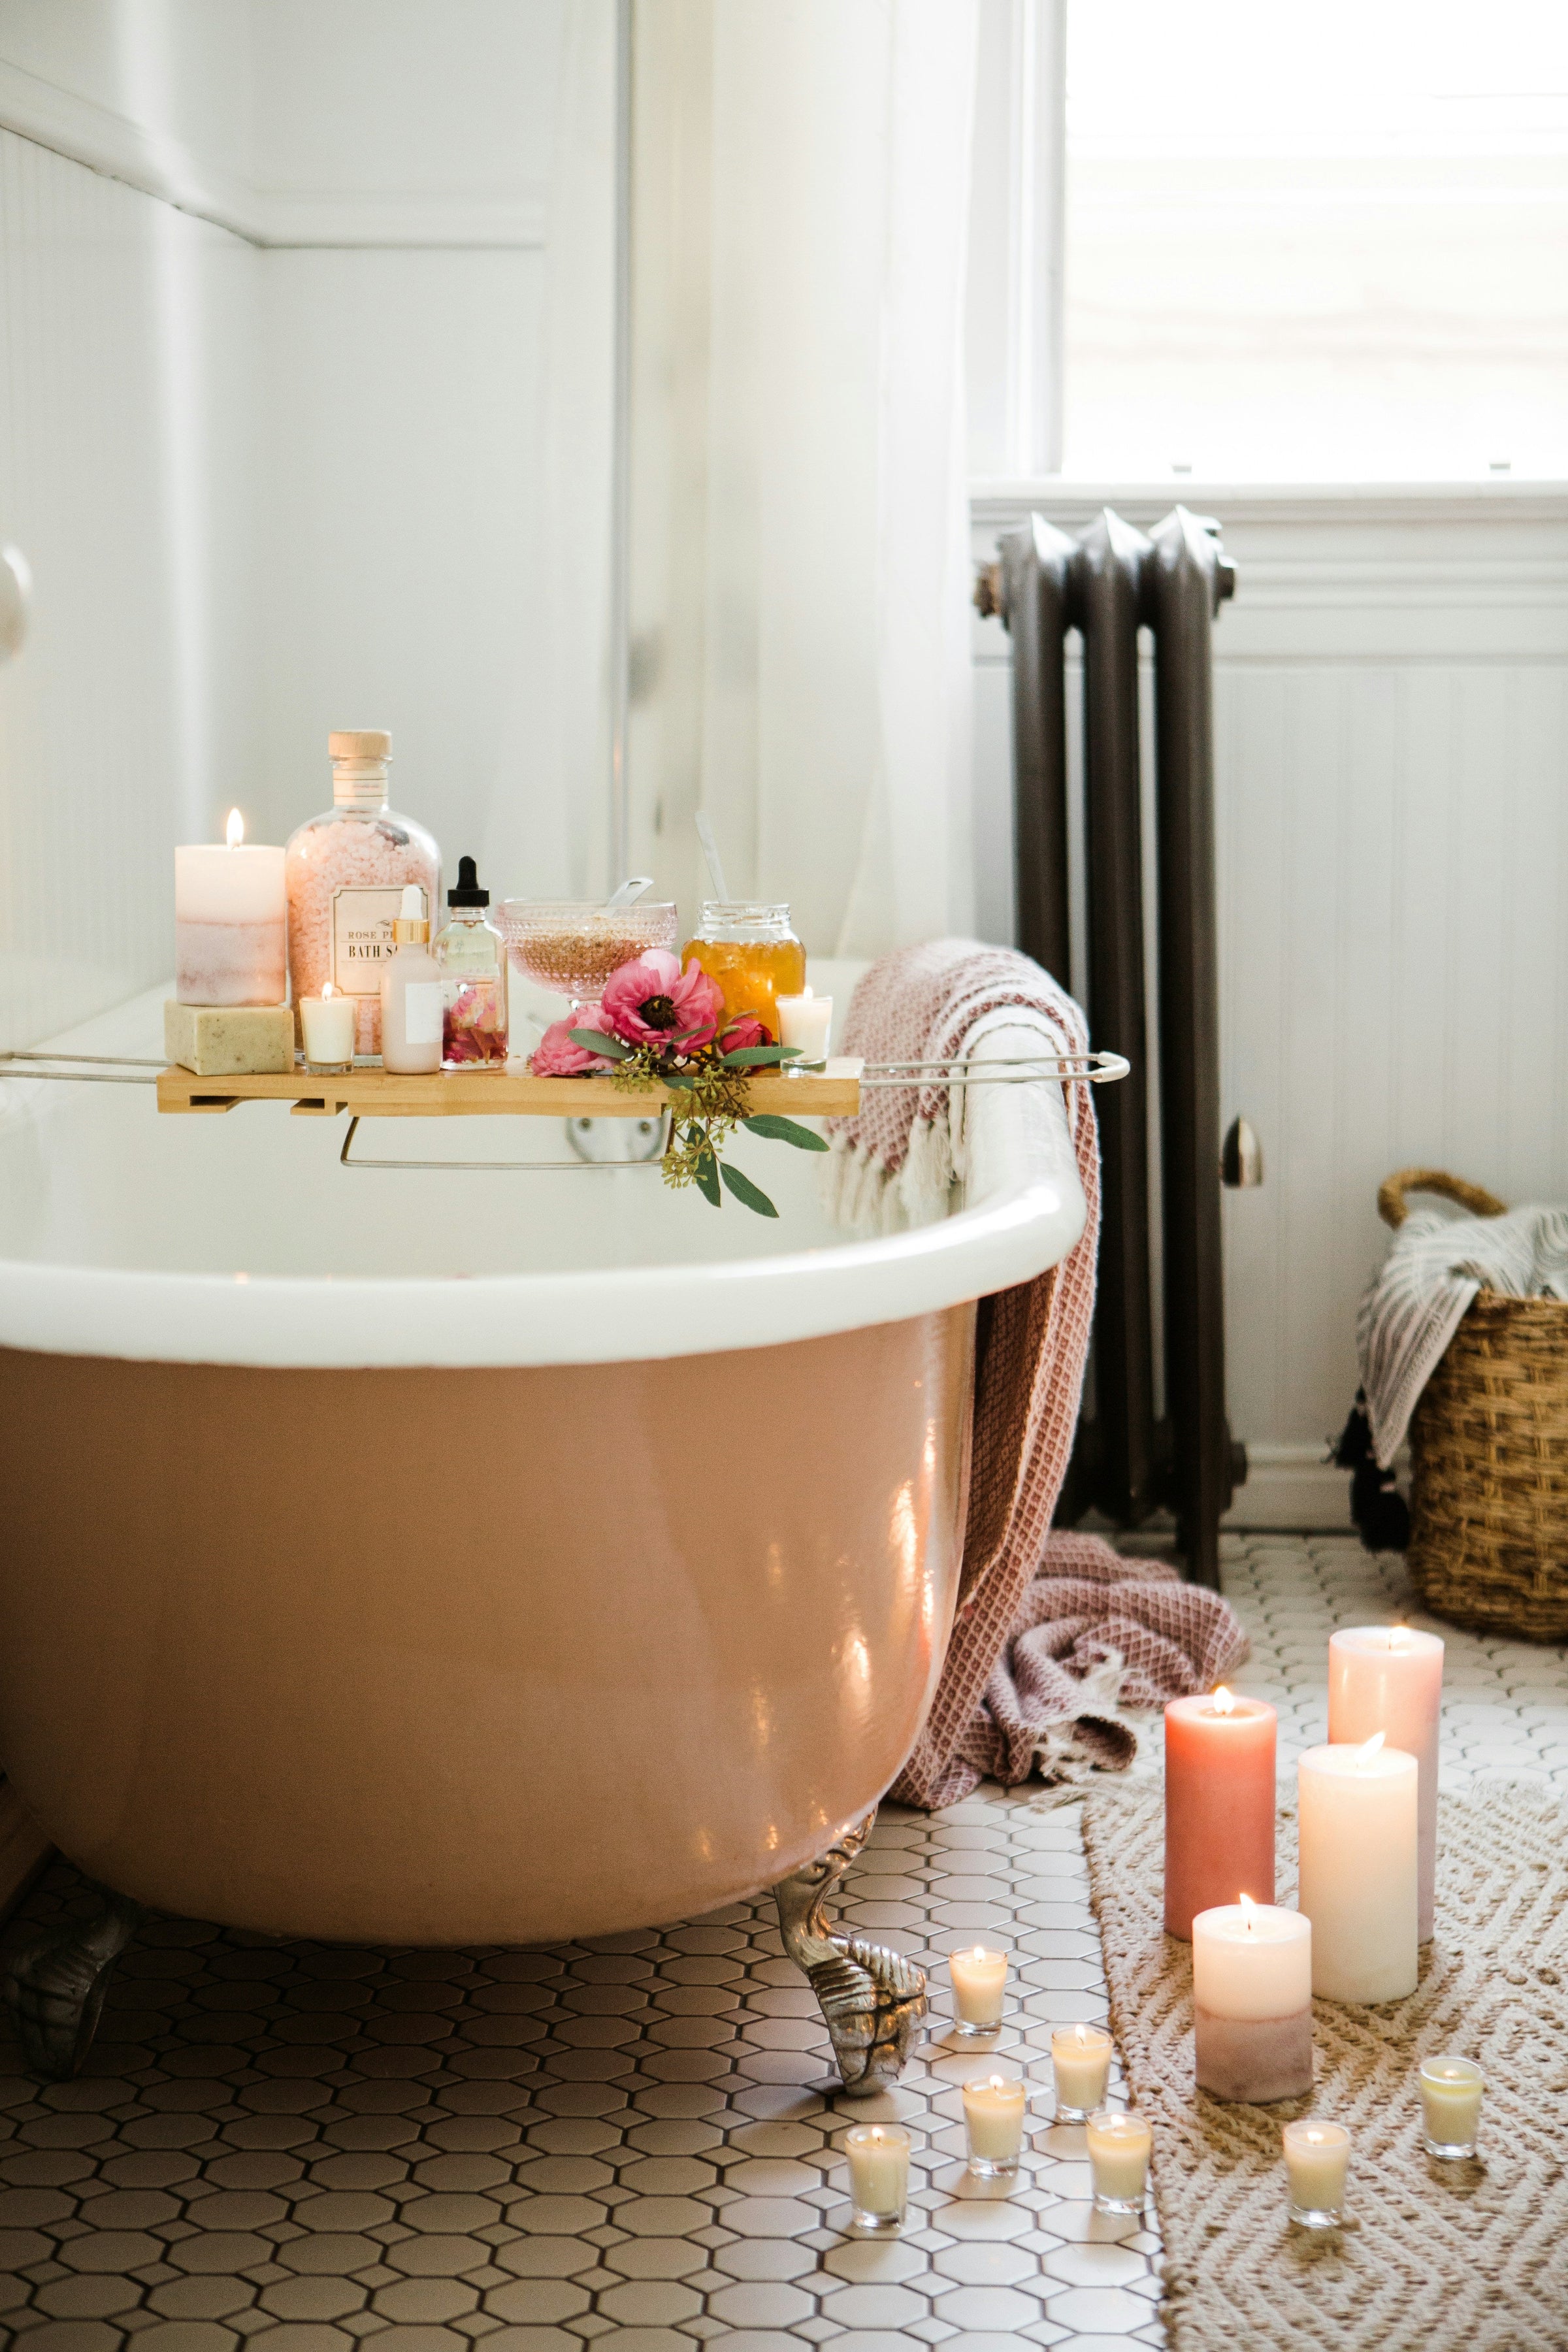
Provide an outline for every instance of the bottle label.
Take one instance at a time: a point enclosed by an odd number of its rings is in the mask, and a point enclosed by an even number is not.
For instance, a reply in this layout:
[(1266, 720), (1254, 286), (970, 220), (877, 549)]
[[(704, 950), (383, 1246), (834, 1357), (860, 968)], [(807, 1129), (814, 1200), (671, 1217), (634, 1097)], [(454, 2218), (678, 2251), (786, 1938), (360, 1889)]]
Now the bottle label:
[[(377, 996), (384, 966), (395, 950), (392, 926), (402, 910), (403, 885), (390, 887), (342, 886), (332, 891), (331, 977), (335, 990), (354, 996)], [(429, 919), (428, 895), (420, 885), (423, 919)]]
[(405, 1043), (409, 1045), (440, 1045), (443, 1040), (443, 1018), (446, 992), (444, 984), (439, 982), (408, 982), (404, 991), (404, 1024)]

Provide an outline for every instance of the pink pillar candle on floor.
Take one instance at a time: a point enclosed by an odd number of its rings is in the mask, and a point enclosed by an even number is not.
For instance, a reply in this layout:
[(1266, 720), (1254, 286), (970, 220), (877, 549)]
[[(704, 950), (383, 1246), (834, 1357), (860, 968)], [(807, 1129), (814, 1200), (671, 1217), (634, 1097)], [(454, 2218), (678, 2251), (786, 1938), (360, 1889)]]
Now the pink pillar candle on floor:
[(1165, 1928), (1173, 1936), (1190, 1940), (1195, 1914), (1236, 1902), (1243, 1893), (1258, 1905), (1271, 1905), (1275, 1889), (1275, 1771), (1277, 1713), (1267, 1702), (1235, 1696), (1222, 1686), (1211, 1694), (1175, 1699), (1164, 1710), (1165, 1772)]
[(1298, 1912), (1243, 1901), (1201, 1912), (1192, 1922), (1195, 2077), (1198, 2087), (1219, 2098), (1242, 2103), (1262, 2103), (1306, 2095), (1312, 2088), (1311, 1923)]
[(283, 848), (243, 845), (243, 822), (237, 809), (229, 815), (226, 845), (199, 845), (175, 848), (175, 996), (180, 1003), (206, 1006), (277, 1005), (287, 994), (287, 925)]
[(1424, 1943), (1433, 1936), (1441, 1696), (1446, 1644), (1437, 1635), (1401, 1626), (1342, 1629), (1329, 1640), (1329, 1744), (1360, 1745), (1381, 1731), (1387, 1746), (1415, 1757), (1417, 1765), (1417, 1940)]

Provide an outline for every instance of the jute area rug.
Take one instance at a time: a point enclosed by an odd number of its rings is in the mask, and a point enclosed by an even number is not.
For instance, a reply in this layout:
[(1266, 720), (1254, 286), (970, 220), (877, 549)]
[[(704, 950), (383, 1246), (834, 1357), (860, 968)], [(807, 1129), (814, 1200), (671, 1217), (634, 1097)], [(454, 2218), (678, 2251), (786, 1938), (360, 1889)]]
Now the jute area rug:
[[(1442, 1800), (1435, 1940), (1424, 1949), (1418, 1990), (1403, 2002), (1363, 2008), (1315, 2003), (1315, 2090), (1312, 2098), (1259, 2107), (1219, 2103), (1194, 2089), (1190, 1948), (1163, 1933), (1163, 1795), (1158, 1782), (1092, 1788), (1084, 1803), (1085, 1843), (1110, 1984), (1112, 2019), (1134, 2101), (1153, 2127), (1153, 2189), (1167, 2252), (1163, 2315), (1174, 2352), (1568, 2352), (1568, 1822), (1556, 1807), (1519, 1796)], [(1353, 2136), (1344, 2227), (1314, 2233), (1289, 2225), (1279, 2127), (1306, 2112), (1342, 2122)], [(1429, 2160), (1423, 2151), (1417, 2063), (1441, 2053), (1473, 2057), (1488, 2077), (1477, 2159), (1454, 2165)], [(1280, 1811), (1279, 1901), (1296, 1900), (1296, 1824), (1293, 1807)]]

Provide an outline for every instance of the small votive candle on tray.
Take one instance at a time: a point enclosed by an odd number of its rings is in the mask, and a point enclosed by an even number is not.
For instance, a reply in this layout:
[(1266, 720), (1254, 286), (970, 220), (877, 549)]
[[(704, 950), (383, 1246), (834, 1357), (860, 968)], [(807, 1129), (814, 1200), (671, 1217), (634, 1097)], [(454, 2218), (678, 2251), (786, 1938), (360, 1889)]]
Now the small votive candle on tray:
[(855, 2126), (846, 2133), (844, 2145), (849, 2168), (853, 2233), (859, 2236), (895, 2235), (903, 2226), (907, 2206), (911, 2136), (901, 2126), (889, 2124)]
[(950, 1954), (949, 1966), (953, 1999), (956, 2031), (961, 2037), (969, 2038), (994, 2032), (1001, 2026), (1009, 1962), (1007, 1953), (978, 1945)]
[(1479, 2120), (1485, 2083), (1483, 2072), (1475, 2063), (1462, 2057), (1442, 2056), (1423, 2061), (1418, 2074), (1424, 2115), (1426, 2153), (1436, 2158), (1453, 2161), (1475, 2157)]
[(354, 1059), (357, 1000), (345, 993), (333, 992), (331, 982), (324, 983), (322, 996), (301, 998), (299, 1008), (305, 1060), (312, 1070), (342, 1071), (351, 1067)]
[(963, 2084), (963, 2098), (970, 2174), (979, 2179), (1008, 2178), (1016, 2172), (1022, 2147), (1027, 2097), (1025, 2081), (995, 2074)]
[(833, 1009), (833, 997), (816, 997), (808, 985), (800, 994), (778, 995), (775, 999), (779, 1019), (779, 1045), (799, 1048), (805, 1062), (824, 1061), (827, 1055)]
[(1300, 1912), (1254, 1904), (1244, 1895), (1238, 1903), (1202, 1911), (1192, 1922), (1193, 1980), (1195, 2076), (1197, 2087), (1223, 2100), (1256, 2104), (1304, 2095), (1312, 2089), (1312, 1926)]
[(1288, 2178), (1290, 2221), (1310, 2230), (1334, 2227), (1342, 2221), (1350, 2149), (1350, 2136), (1344, 2126), (1309, 2118), (1287, 2123), (1281, 2129)]
[(1089, 2118), (1086, 2133), (1093, 2182), (1093, 2206), (1096, 2212), (1119, 2215), (1141, 2214), (1144, 2205), (1152, 2133), (1146, 2118), (1123, 2110), (1100, 2109)]
[(1084, 2123), (1094, 2111), (1104, 2105), (1112, 2047), (1112, 2036), (1103, 2029), (1080, 2023), (1052, 2029), (1051, 2055), (1055, 2081), (1057, 2121), (1066, 2123)]
[(175, 848), (175, 998), (179, 1003), (205, 1006), (269, 1006), (283, 1003), (287, 993), (287, 919), (283, 847), (244, 845), (241, 813), (234, 809), (228, 818), (226, 845), (182, 845)]

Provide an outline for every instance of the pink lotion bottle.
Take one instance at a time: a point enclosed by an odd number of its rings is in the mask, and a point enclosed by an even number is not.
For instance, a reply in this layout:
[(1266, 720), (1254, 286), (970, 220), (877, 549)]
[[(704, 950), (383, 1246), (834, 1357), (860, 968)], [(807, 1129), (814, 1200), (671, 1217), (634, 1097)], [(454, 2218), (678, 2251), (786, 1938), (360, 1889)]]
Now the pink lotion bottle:
[(382, 1059), (384, 1069), (401, 1075), (435, 1074), (442, 1063), (445, 984), (442, 970), (429, 950), (430, 923), (424, 918), (424, 896), (419, 885), (409, 884), (403, 892), (401, 909), (393, 925), (394, 952), (383, 969), (380, 985), (380, 1016)]

